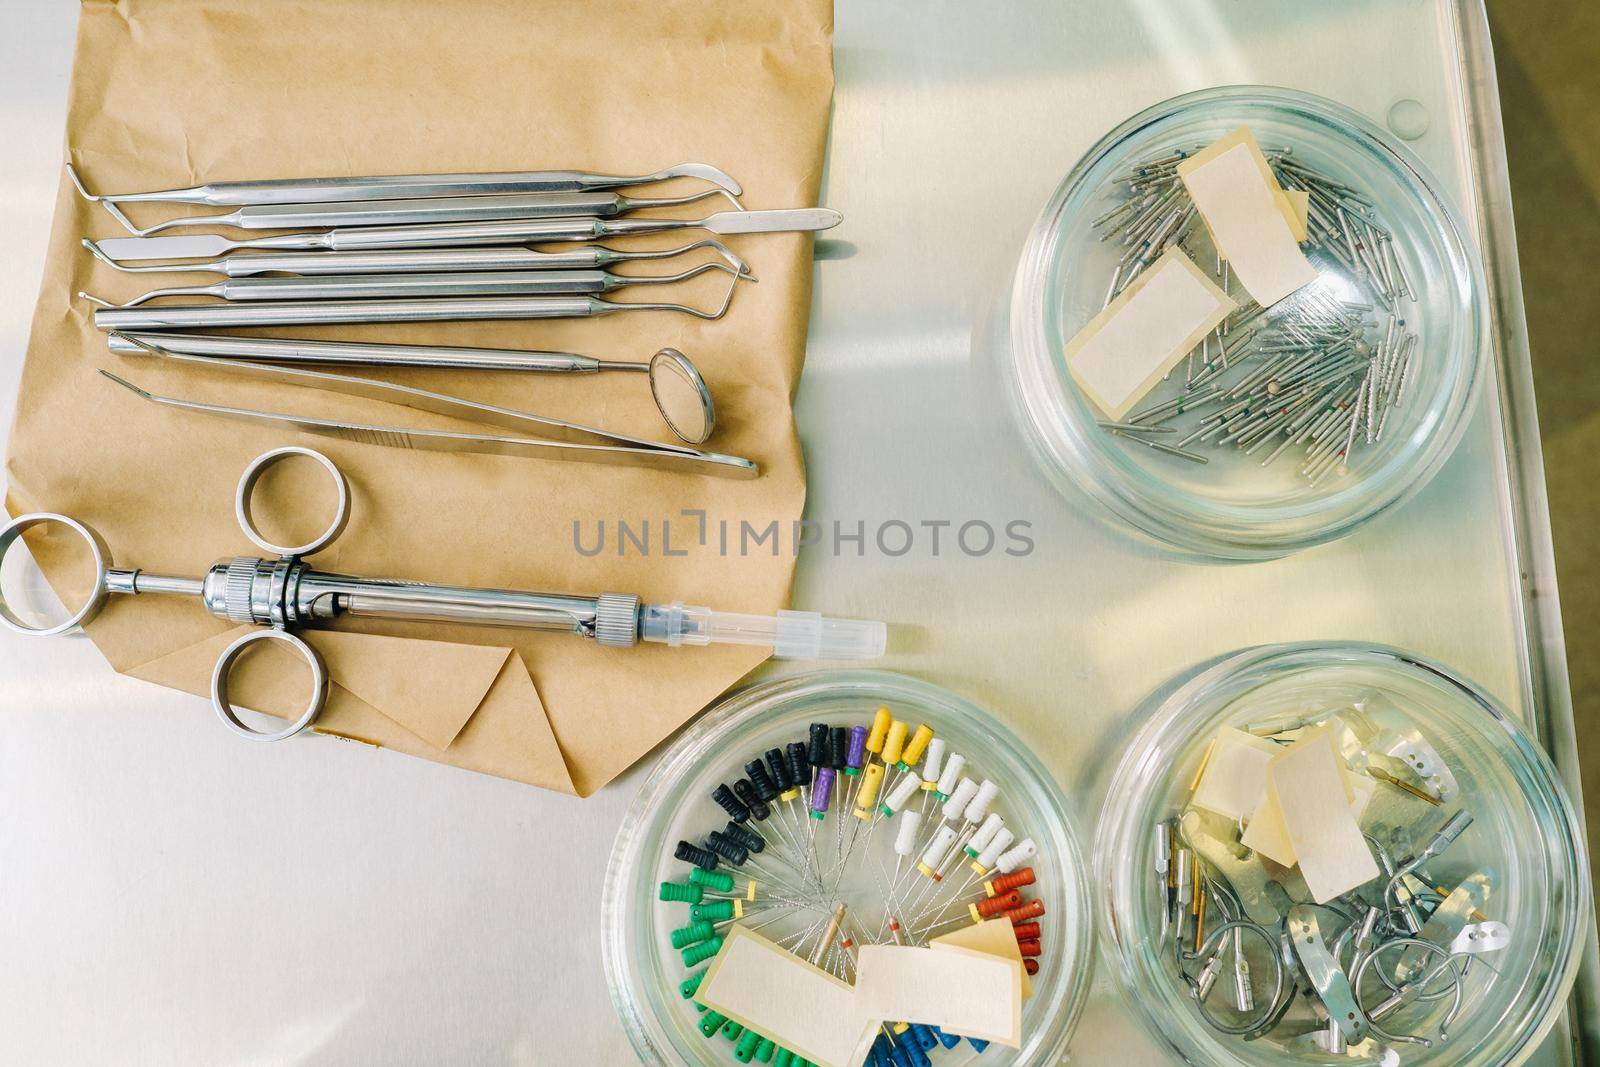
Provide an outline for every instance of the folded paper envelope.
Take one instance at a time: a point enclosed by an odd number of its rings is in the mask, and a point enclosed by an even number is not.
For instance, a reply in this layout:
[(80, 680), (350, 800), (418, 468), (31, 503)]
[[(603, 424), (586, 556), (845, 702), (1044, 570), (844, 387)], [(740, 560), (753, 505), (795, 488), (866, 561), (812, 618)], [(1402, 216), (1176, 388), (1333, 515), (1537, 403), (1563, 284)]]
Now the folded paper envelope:
[[(515, 649), (346, 632), (316, 631), (304, 635), (325, 661), (332, 683), (325, 707), (315, 726), (320, 731), (570, 793), (577, 791), (528, 671)], [(230, 682), (251, 694), (250, 706), (285, 716), (304, 707), (306, 684), (297, 656), (275, 646), (267, 646), (261, 655), (242, 659)], [(184, 679), (179, 688), (209, 696), (208, 671), (227, 644), (250, 627), (239, 627), (126, 672), (146, 680)]]
[[(104, 210), (75, 198), (64, 175), (7, 458), (7, 509), (62, 511), (98, 529), (119, 565), (190, 576), (233, 554), (255, 554), (233, 523), (231, 493), (246, 462), (272, 447), (297, 442), (327, 452), (352, 482), (352, 522), (337, 543), (308, 561), (319, 569), (368, 576), (584, 594), (612, 591), (764, 614), (787, 606), (794, 563), (788, 532), (802, 513), (805, 477), (789, 404), (801, 368), (812, 266), (810, 237), (780, 233), (731, 239), (760, 281), (741, 285), (729, 316), (715, 323), (656, 311), (597, 319), (275, 329), (271, 335), (575, 351), (607, 359), (640, 360), (669, 345), (693, 357), (716, 396), (720, 426), (708, 446), (758, 461), (763, 476), (746, 482), (556, 461), (402, 451), (163, 411), (98, 376), (105, 367), (157, 392), (242, 407), (455, 429), (460, 424), (421, 412), (109, 354), (79, 289), (121, 302), (163, 281), (205, 281), (202, 275), (124, 275), (90, 259), (77, 242), (121, 232)], [(731, 0), (624, 0), (599, 6), (550, 0), (461, 0), (379, 5), (332, 0), (267, 5), (251, 0), (84, 0), (69, 101), (67, 146), (91, 188), (116, 193), (241, 178), (569, 168), (636, 174), (687, 161), (713, 162), (743, 182), (747, 208), (795, 207), (817, 203), (832, 86), (830, 0), (755, 6)], [(364, 620), (307, 635), (328, 661), (333, 684), (320, 728), (439, 761), (585, 796), (621, 772), (761, 661), (758, 649), (605, 649), (566, 635)], [(116, 670), (188, 692), (207, 692), (214, 655), (238, 629), (186, 600), (115, 597), (87, 632)], [(639, 435), (668, 439), (642, 378), (413, 371), (392, 379)], [(240, 666), (238, 704), (287, 713), (301, 698), (292, 661), (267, 655)], [(671, 291), (687, 303), (713, 306), (723, 291), (709, 277)], [(671, 248), (705, 235), (691, 231), (633, 240), (631, 247)], [(189, 210), (171, 205), (131, 205), (142, 223)], [(781, 531), (784, 543), (740, 541), (743, 526)], [(54, 583), (63, 568), (46, 541), (38, 556)], [(647, 532), (648, 549), (618, 536), (618, 523)], [(703, 186), (682, 180), (637, 195), (683, 193)], [(710, 203), (669, 210), (675, 218), (710, 213)]]

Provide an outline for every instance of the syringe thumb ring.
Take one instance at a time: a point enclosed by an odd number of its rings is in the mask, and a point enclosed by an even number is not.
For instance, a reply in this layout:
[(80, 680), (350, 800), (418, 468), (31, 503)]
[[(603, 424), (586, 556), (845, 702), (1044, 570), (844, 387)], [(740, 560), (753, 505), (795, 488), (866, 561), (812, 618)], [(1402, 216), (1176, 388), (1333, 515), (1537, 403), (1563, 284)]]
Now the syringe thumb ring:
[[(324, 707), (330, 687), (330, 681), (326, 665), (316, 650), (299, 637), (279, 628), (252, 630), (240, 636), (226, 648), (214, 666), (211, 683), (211, 695), (213, 706), (224, 725), (238, 736), (254, 741), (270, 742), (284, 740), (301, 732), (315, 721)], [(258, 730), (245, 723), (233, 705), (229, 688), (230, 675), (235, 662), (252, 646), (263, 641), (274, 641), (287, 644), (302, 656), (310, 669), (312, 685), (310, 697), (298, 717), (280, 729)]]
[[(214, 564), (201, 580), (110, 568), (110, 553), (98, 535), (82, 523), (57, 513), (25, 514), (0, 529), (0, 563), (30, 528), (62, 526), (87, 545), (94, 567), (94, 586), (87, 600), (62, 623), (40, 626), (26, 621), (0, 591), (0, 625), (23, 634), (43, 637), (65, 633), (92, 617), (110, 592), (131, 595), (150, 593), (196, 597), (210, 613), (236, 624), (270, 627), (239, 636), (224, 652), (213, 671), (211, 693), (215, 709), (226, 727), (251, 740), (282, 740), (308, 727), (321, 711), (330, 685), (327, 669), (317, 652), (288, 628), (341, 615), (496, 626), (577, 634), (609, 647), (632, 647), (641, 639), (674, 647), (726, 644), (768, 647), (779, 657), (868, 658), (883, 654), (887, 630), (884, 623), (826, 618), (814, 612), (780, 611), (774, 616), (721, 612), (680, 602), (643, 606), (635, 595), (611, 593), (593, 597), (439, 585), (405, 580), (361, 578), (317, 571), (300, 561), (340, 536), (350, 515), (351, 492), (342, 473), (329, 457), (308, 448), (290, 446), (269, 451), (250, 463), (239, 482), (234, 499), (238, 523), (253, 543), (276, 558), (239, 557)], [(311, 459), (330, 477), (337, 497), (334, 518), (316, 538), (297, 546), (281, 546), (263, 536), (252, 514), (252, 493), (267, 468), (296, 455)], [(229, 688), (230, 671), (248, 648), (264, 640), (290, 644), (311, 667), (312, 695), (299, 717), (282, 729), (255, 730), (244, 722), (232, 703)], [(828, 776), (851, 765), (849, 740), (842, 728), (833, 738)], [(828, 797), (813, 795), (814, 811), (826, 810)], [(914, 775), (906, 784), (921, 784)]]
[[(67, 633), (92, 620), (106, 600), (113, 581), (131, 591), (137, 571), (112, 571), (110, 552), (100, 535), (86, 524), (59, 513), (39, 512), (21, 515), (0, 528), (0, 625), (17, 633), (30, 636), (55, 636)], [(88, 550), (93, 571), (91, 588), (81, 605), (64, 620), (50, 625), (40, 626), (31, 624), (15, 611), (4, 593), (5, 558), (29, 530), (63, 527), (81, 541)]]

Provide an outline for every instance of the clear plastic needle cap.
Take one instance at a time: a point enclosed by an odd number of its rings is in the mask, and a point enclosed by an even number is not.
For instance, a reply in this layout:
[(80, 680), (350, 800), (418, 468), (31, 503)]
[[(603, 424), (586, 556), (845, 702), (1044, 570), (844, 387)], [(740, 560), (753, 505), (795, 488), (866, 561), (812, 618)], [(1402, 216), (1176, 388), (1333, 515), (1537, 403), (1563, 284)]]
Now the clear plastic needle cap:
[(642, 640), (674, 646), (688, 645), (731, 644), (770, 647), (776, 657), (788, 659), (871, 659), (885, 654), (888, 630), (884, 622), (828, 618), (814, 612), (783, 610), (772, 616), (722, 612), (676, 601), (669, 604), (645, 605), (640, 611), (639, 636)]

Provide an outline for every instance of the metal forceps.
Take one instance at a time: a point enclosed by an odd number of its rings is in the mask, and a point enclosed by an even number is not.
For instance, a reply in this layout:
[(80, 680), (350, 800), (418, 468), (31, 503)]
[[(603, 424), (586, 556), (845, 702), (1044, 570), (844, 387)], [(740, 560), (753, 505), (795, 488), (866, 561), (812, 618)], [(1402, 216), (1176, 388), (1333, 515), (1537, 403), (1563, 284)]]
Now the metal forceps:
[(160, 351), (248, 362), (287, 363), (326, 368), (330, 366), (374, 368), (411, 367), (464, 370), (491, 370), (566, 375), (618, 373), (646, 373), (652, 397), (665, 423), (684, 444), (702, 445), (715, 430), (715, 405), (709, 388), (691, 360), (677, 349), (661, 349), (647, 362), (603, 360), (568, 352), (312, 340), (173, 332), (107, 335), (109, 349), (128, 356)]
[[(153, 394), (106, 370), (99, 373), (146, 400), (165, 407), (247, 422), (281, 425), (316, 435), (409, 449), (571, 460), (631, 466), (748, 480), (759, 476), (759, 467), (748, 459), (640, 438), (410, 386), (319, 370), (182, 353), (126, 334), (112, 336), (144, 352), (173, 362), (212, 369), (241, 377), (292, 384), (387, 402), (511, 430), (518, 436), (407, 427), (320, 418), (206, 403)], [(650, 361), (649, 371), (658, 406), (670, 425), (693, 425), (697, 419), (711, 420), (709, 393), (693, 364), (675, 349), (663, 349)]]
[[(883, 654), (887, 628), (880, 622), (828, 619), (815, 613), (784, 611), (775, 616), (731, 614), (682, 603), (642, 604), (636, 595), (613, 593), (585, 596), (442, 585), (393, 579), (370, 579), (317, 571), (302, 561), (332, 543), (344, 530), (350, 514), (350, 486), (331, 459), (311, 449), (290, 446), (269, 451), (248, 464), (235, 493), (235, 514), (246, 536), (272, 558), (240, 557), (215, 563), (202, 578), (150, 574), (137, 569), (115, 569), (104, 541), (89, 526), (56, 512), (22, 515), (0, 529), (0, 564), (27, 531), (63, 529), (88, 549), (94, 572), (92, 593), (66, 620), (52, 625), (34, 625), (11, 605), (0, 588), (0, 625), (26, 635), (53, 636), (65, 633), (95, 616), (110, 594), (155, 594), (196, 597), (210, 613), (233, 622), (267, 627), (245, 633), (227, 646), (213, 669), (210, 690), (213, 707), (225, 725), (237, 735), (255, 741), (279, 741), (295, 735), (314, 722), (326, 702), (330, 678), (319, 653), (291, 630), (342, 616), (457, 623), (573, 634), (611, 647), (631, 647), (641, 640), (674, 646), (730, 643), (770, 647), (780, 656), (868, 658)], [(338, 492), (334, 519), (320, 535), (301, 545), (280, 546), (261, 534), (251, 507), (254, 488), (268, 468), (293, 455), (320, 463)], [(298, 717), (280, 729), (257, 730), (245, 722), (230, 698), (229, 679), (235, 663), (252, 645), (276, 641), (296, 651), (310, 667), (313, 693)]]

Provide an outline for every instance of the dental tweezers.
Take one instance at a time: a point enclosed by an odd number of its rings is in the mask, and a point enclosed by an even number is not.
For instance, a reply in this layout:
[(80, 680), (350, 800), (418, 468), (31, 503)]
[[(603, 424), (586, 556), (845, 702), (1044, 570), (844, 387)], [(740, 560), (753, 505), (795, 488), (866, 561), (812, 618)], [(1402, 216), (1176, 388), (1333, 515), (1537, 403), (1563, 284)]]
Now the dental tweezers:
[(410, 386), (310, 369), (182, 354), (134, 339), (134, 344), (146, 353), (169, 361), (217, 370), (245, 378), (286, 383), (385, 402), (516, 431), (518, 436), (430, 429), (317, 418), (286, 413), (211, 404), (155, 394), (103, 369), (99, 373), (146, 400), (168, 408), (247, 422), (289, 427), (316, 435), (406, 449), (568, 460), (632, 466), (737, 479), (753, 479), (760, 473), (757, 464), (744, 458), (643, 439)]

